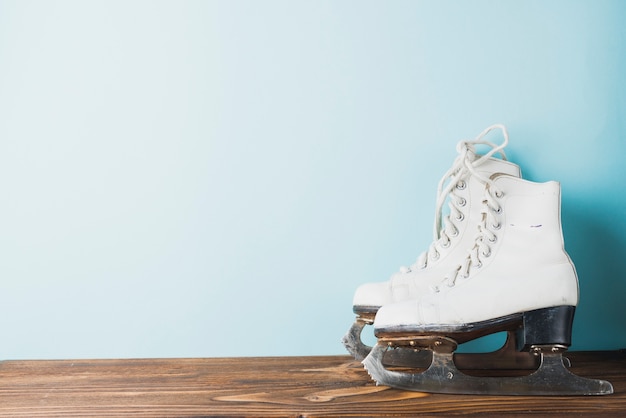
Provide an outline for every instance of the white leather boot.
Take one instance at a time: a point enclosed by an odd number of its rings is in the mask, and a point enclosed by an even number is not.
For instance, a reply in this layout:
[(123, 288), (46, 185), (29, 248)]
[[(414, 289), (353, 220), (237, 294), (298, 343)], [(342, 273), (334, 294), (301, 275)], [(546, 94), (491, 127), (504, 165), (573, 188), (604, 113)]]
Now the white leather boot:
[[(353, 310), (358, 316), (356, 321), (343, 339), (344, 345), (358, 360), (364, 358), (371, 349), (360, 341), (361, 329), (367, 324), (372, 323), (375, 315), (379, 308), (386, 304), (415, 298), (425, 293), (453, 268), (457, 266), (473, 243), (481, 217), (482, 200), (486, 182), (493, 174), (500, 173), (520, 177), (520, 167), (507, 161), (503, 151), (508, 142), (508, 133), (503, 125), (495, 125), (485, 129), (474, 141), (462, 141), (457, 146), (458, 156), (451, 167), (441, 180), (438, 189), (436, 216), (434, 228), (434, 240), (426, 252), (421, 254), (411, 267), (403, 267), (386, 282), (368, 283), (357, 288), (353, 300)], [(496, 145), (483, 139), (490, 131), (500, 129), (505, 139), (501, 145)], [(476, 147), (479, 143), (490, 146), (492, 150), (481, 156), (476, 154)], [(448, 215), (442, 218), (442, 207), (447, 201), (450, 211)], [(492, 158), (495, 153), (501, 153), (503, 159)]]
[(506, 175), (498, 175), (486, 185), (479, 233), (467, 257), (418, 299), (383, 306), (377, 313), (374, 325), (377, 337), (384, 334), (444, 332), (460, 334), (481, 324), (488, 328), (490, 322), (508, 316), (534, 311), (549, 313), (550, 309), (561, 307), (572, 312), (578, 301), (578, 281), (574, 266), (564, 248), (560, 218), (560, 186), (558, 182), (535, 183)]
[[(465, 259), (426, 294), (417, 299), (382, 306), (375, 316), (374, 327), (378, 342), (363, 361), (363, 365), (377, 384), (422, 392), (497, 395), (601, 395), (614, 393), (609, 381), (584, 378), (571, 373), (562, 354), (570, 346), (575, 308), (578, 302), (578, 281), (574, 266), (564, 249), (560, 219), (560, 185), (556, 182), (534, 183), (506, 175), (497, 175), (486, 184), (482, 218), (474, 245)], [(459, 344), (501, 331), (516, 335), (516, 351), (507, 350), (506, 357), (515, 359), (536, 358), (537, 362), (528, 375), (507, 374), (507, 369), (498, 365), (499, 355), (486, 354), (488, 368), (500, 370), (498, 376), (479, 376), (465, 373), (460, 363), (461, 355), (454, 352)], [(396, 351), (415, 354), (409, 371), (387, 368), (386, 355)]]

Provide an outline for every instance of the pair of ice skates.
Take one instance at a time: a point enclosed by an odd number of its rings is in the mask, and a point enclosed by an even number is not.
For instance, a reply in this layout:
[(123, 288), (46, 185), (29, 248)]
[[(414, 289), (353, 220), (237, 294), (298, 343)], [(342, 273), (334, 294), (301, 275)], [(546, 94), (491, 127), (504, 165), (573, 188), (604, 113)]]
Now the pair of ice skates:
[[(495, 125), (486, 129), (474, 140), (460, 142), (457, 146), (458, 156), (439, 184), (433, 242), (412, 266), (402, 268), (386, 282), (361, 285), (354, 294), (353, 308), (358, 318), (343, 339), (345, 347), (364, 365), (376, 383), (403, 389), (439, 393), (537, 395), (595, 395), (613, 393), (612, 385), (607, 381), (582, 378), (568, 371), (569, 361), (561, 355), (571, 345), (572, 323), (579, 296), (577, 275), (573, 264), (564, 249), (560, 218), (560, 185), (556, 182), (536, 183), (521, 179), (520, 167), (506, 160), (504, 149), (509, 140), (505, 126)], [(492, 353), (454, 353), (458, 345), (483, 336), (503, 331), (507, 332), (507, 341), (501, 349)], [(361, 341), (362, 329), (372, 323), (378, 342), (372, 349)], [(485, 140), (487, 133), (501, 129), (504, 140), (500, 145)], [(482, 377), (478, 369), (496, 370), (505, 377)], [(479, 156), (476, 146), (487, 146), (489, 151)], [(449, 213), (444, 216), (442, 209), (447, 202)]]

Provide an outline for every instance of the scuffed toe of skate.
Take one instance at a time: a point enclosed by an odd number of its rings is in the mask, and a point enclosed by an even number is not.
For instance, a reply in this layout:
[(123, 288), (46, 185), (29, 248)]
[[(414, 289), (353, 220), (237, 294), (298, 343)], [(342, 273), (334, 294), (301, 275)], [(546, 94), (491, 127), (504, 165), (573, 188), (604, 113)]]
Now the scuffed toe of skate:
[(355, 313), (376, 311), (381, 306), (389, 302), (390, 296), (389, 282), (381, 282), (379, 283), (367, 283), (359, 286), (354, 294), (353, 303), (353, 308)]
[(410, 300), (384, 305), (379, 309), (375, 319), (374, 325), (376, 334), (397, 331), (412, 327), (413, 327), (422, 323), (422, 318), (420, 312), (420, 306), (417, 301)]

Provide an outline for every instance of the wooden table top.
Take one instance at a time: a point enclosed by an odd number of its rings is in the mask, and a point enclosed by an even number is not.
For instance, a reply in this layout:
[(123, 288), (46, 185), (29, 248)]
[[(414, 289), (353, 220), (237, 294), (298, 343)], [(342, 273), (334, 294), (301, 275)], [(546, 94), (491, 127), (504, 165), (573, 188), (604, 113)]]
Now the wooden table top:
[(64, 360), (0, 361), (0, 416), (23, 417), (77, 417), (108, 416), (161, 417), (202, 416), (288, 416), (294, 417), (367, 416), (466, 415), (479, 413), (500, 416), (526, 415), (530, 413), (552, 415), (626, 416), (626, 350), (615, 351), (566, 353), (572, 363), (571, 371), (582, 376), (605, 379), (613, 383), (615, 394), (603, 396), (555, 397), (442, 395), (398, 390), (375, 385), (359, 363), (346, 356), (169, 359)]

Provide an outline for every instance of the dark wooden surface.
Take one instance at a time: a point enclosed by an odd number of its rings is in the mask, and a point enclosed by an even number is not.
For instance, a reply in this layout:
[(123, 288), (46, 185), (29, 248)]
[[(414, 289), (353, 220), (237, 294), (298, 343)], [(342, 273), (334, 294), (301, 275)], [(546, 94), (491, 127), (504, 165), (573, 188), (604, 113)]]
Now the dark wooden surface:
[(25, 417), (63, 417), (124, 416), (153, 417), (204, 416), (277, 416), (306, 417), (325, 416), (415, 416), (484, 414), (495, 416), (549, 415), (558, 416), (626, 416), (626, 351), (580, 352), (567, 353), (572, 363), (572, 371), (579, 375), (609, 380), (614, 386), (615, 394), (606, 396), (578, 397), (519, 397), (444, 395), (404, 391), (375, 386), (359, 363), (346, 356), (177, 359), (100, 360), (16, 361), (0, 361), (0, 416)]

